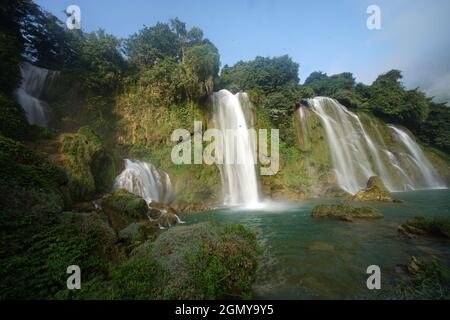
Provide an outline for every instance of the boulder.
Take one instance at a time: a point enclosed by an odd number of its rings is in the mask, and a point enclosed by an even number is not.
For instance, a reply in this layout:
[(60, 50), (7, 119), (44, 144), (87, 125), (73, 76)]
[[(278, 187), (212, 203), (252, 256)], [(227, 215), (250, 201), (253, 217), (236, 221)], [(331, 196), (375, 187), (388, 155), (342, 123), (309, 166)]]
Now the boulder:
[(370, 219), (383, 218), (383, 214), (376, 209), (367, 206), (359, 207), (354, 207), (347, 204), (332, 204), (330, 205), (319, 205), (313, 208), (311, 213), (311, 217), (316, 218), (323, 218), (336, 219), (344, 221), (352, 221), (355, 219)]
[(392, 199), (389, 192), (380, 178), (376, 176), (371, 176), (368, 181), (365, 189), (361, 190), (357, 193), (349, 198), (349, 200), (354, 201), (371, 201), (394, 202), (400, 202), (397, 200)]
[(142, 242), (146, 240), (156, 234), (157, 230), (157, 225), (149, 221), (143, 221), (139, 222), (133, 222), (123, 229), (119, 231), (118, 236), (120, 241), (127, 243), (131, 243)]
[(402, 224), (398, 227), (398, 231), (409, 238), (414, 238), (417, 236), (421, 236), (425, 235), (429, 236), (450, 238), (450, 218), (427, 218), (418, 216), (408, 220)]
[(146, 201), (140, 197), (130, 193), (124, 189), (118, 189), (101, 199), (101, 206), (103, 211), (107, 216), (109, 222), (113, 229), (117, 231), (121, 230), (133, 222), (137, 222), (148, 219), (147, 215), (148, 209)]
[(178, 222), (177, 215), (177, 211), (173, 208), (165, 204), (156, 201), (152, 201), (149, 205), (149, 214), (152, 219), (157, 220), (160, 226), (163, 227), (169, 227), (174, 225)]

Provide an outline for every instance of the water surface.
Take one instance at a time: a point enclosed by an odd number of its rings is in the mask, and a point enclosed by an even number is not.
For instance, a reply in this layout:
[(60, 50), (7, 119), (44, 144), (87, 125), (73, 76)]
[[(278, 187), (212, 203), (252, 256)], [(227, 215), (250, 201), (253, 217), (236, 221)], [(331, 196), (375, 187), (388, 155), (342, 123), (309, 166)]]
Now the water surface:
[(424, 237), (416, 239), (408, 239), (397, 232), (398, 225), (407, 219), (419, 215), (430, 217), (450, 216), (450, 190), (427, 190), (392, 194), (394, 197), (406, 201), (401, 204), (366, 203), (381, 210), (385, 215), (384, 219), (349, 222), (310, 218), (310, 212), (315, 205), (325, 203), (335, 203), (340, 200), (326, 199), (313, 200), (299, 204), (274, 204), (263, 210), (219, 209), (183, 217), (187, 224), (210, 220), (220, 223), (241, 223), (257, 232), (259, 239), (267, 251), (258, 280), (254, 287), (255, 298), (265, 299), (338, 299), (371, 298), (379, 296), (379, 292), (375, 293), (366, 288), (366, 267), (374, 264), (380, 266), (382, 275), (382, 290), (389, 291), (393, 285), (401, 276), (396, 270), (396, 265), (407, 264), (412, 255), (421, 256), (435, 255), (449, 267), (450, 263), (450, 241), (446, 239), (436, 239)]

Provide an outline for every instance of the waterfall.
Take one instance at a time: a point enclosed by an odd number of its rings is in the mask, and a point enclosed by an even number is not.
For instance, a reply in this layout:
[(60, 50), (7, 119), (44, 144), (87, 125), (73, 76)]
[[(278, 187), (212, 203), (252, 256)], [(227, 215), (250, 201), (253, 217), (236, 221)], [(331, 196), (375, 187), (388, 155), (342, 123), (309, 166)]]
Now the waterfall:
[(215, 128), (221, 130), (223, 137), (222, 149), (220, 153), (223, 155), (223, 163), (218, 165), (220, 170), (225, 205), (236, 206), (243, 205), (247, 207), (259, 207), (259, 200), (258, 183), (255, 166), (256, 162), (255, 147), (253, 140), (248, 129), (253, 123), (253, 116), (249, 109), (250, 101), (245, 93), (239, 93), (235, 95), (226, 90), (221, 90), (213, 94), (213, 112), (212, 121)]
[(145, 199), (147, 203), (154, 201), (169, 204), (173, 199), (173, 190), (169, 175), (167, 173), (158, 171), (152, 164), (136, 160), (135, 162), (128, 159), (125, 159), (125, 168), (122, 172), (116, 179), (114, 185), (114, 189), (125, 189), (129, 192), (138, 195)]
[(47, 116), (47, 106), (46, 102), (42, 100), (42, 96), (46, 87), (52, 82), (59, 72), (57, 72), (34, 66), (32, 64), (25, 62), (20, 65), (20, 69), (22, 80), (20, 87), (15, 92), (15, 96), (17, 101), (25, 111), (29, 123), (32, 124), (46, 127), (48, 123)]
[(431, 189), (446, 188), (445, 183), (441, 179), (435, 169), (426, 157), (417, 143), (404, 131), (393, 125), (389, 125), (395, 134), (397, 138), (406, 149), (406, 151), (411, 159), (413, 159), (412, 163), (416, 166), (422, 178), (420, 182), (419, 188)]
[[(399, 142), (394, 146), (387, 147), (378, 129), (371, 122), (371, 125), (375, 131), (375, 137), (371, 137), (358, 116), (333, 99), (325, 97), (318, 97), (308, 100), (309, 109), (318, 116), (324, 129), (338, 185), (344, 190), (353, 194), (364, 188), (370, 176), (377, 175), (382, 179), (389, 191), (401, 191), (428, 188), (437, 188), (445, 186), (437, 177), (434, 169), (416, 143), (404, 131), (392, 126), (390, 127), (398, 137)], [(300, 125), (306, 128), (308, 119), (304, 115), (305, 107), (301, 105), (299, 115)], [(404, 146), (403, 154), (398, 152), (400, 145)], [(405, 161), (412, 162), (406, 166)]]

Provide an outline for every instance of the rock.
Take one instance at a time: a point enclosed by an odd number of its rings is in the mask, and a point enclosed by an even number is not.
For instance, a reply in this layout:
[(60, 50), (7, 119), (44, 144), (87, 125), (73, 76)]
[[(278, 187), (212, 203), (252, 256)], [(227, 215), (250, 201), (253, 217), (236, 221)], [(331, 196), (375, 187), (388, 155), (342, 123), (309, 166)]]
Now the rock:
[(416, 235), (412, 233), (411, 233), (410, 229), (406, 226), (402, 225), (400, 225), (397, 230), (402, 234), (411, 239), (417, 238), (416, 237)]
[(376, 187), (381, 191), (383, 191), (388, 192), (388, 191), (383, 182), (378, 176), (371, 176), (368, 181), (366, 187), (369, 188)]
[(319, 205), (313, 208), (311, 215), (314, 218), (328, 218), (341, 220), (346, 221), (352, 221), (355, 219), (370, 219), (383, 218), (383, 214), (376, 209), (367, 206), (359, 207), (354, 207), (347, 204), (333, 204), (329, 205)]
[(146, 240), (157, 232), (158, 226), (153, 223), (149, 221), (141, 221), (143, 222), (132, 223), (123, 229), (119, 231), (119, 240), (126, 242), (142, 242)]
[(137, 222), (148, 219), (147, 215), (148, 207), (144, 199), (140, 197), (130, 193), (124, 189), (120, 189), (113, 192), (102, 199), (101, 206), (104, 212), (107, 216), (110, 224), (114, 230), (118, 231), (124, 228), (133, 222)]
[(175, 214), (177, 214), (177, 211), (173, 208), (167, 205), (156, 201), (153, 201), (148, 205), (149, 209), (149, 213), (150, 217), (154, 219), (158, 219), (161, 214), (161, 211), (164, 210), (168, 213)]
[(324, 195), (326, 197), (332, 197), (330, 198), (339, 197), (348, 197), (352, 195), (337, 186), (331, 186), (325, 190)]
[(349, 200), (354, 201), (372, 201), (393, 202), (401, 202), (398, 200), (393, 200), (390, 195), (383, 182), (378, 176), (373, 176), (369, 178), (367, 183), (367, 187), (349, 198)]
[(158, 222), (160, 225), (161, 226), (166, 227), (170, 227), (176, 224), (178, 221), (175, 214), (171, 213), (164, 213), (158, 218)]
[(450, 219), (446, 218), (434, 218), (416, 217), (406, 221), (406, 222), (398, 227), (398, 231), (404, 235), (410, 238), (414, 238), (417, 236), (421, 236), (425, 235), (430, 236), (450, 238)]
[(409, 263), (407, 267), (408, 272), (413, 275), (419, 273), (423, 268), (423, 264), (417, 257), (413, 256), (412, 256)]

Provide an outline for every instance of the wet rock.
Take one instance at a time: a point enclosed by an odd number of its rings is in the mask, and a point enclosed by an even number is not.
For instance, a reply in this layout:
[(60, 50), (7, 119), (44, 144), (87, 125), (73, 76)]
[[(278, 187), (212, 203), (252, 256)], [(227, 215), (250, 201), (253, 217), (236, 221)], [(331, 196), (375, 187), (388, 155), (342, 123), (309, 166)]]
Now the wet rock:
[(412, 256), (409, 263), (407, 267), (408, 272), (413, 275), (418, 273), (422, 271), (423, 269), (423, 262), (418, 259), (417, 257), (413, 256)]
[(150, 218), (157, 221), (161, 227), (169, 227), (175, 225), (178, 221), (177, 215), (177, 211), (173, 208), (165, 204), (156, 201), (152, 201), (149, 205), (149, 214)]
[(344, 221), (352, 221), (356, 219), (370, 219), (383, 218), (383, 214), (376, 209), (367, 206), (359, 207), (354, 207), (347, 204), (332, 204), (330, 205), (319, 205), (313, 208), (311, 213), (311, 217), (316, 218), (323, 218), (336, 219)]
[(434, 218), (416, 217), (406, 221), (406, 222), (398, 227), (398, 231), (404, 235), (410, 238), (414, 238), (417, 236), (422, 236), (426, 235), (429, 236), (450, 238), (450, 219), (446, 218)]
[(394, 200), (390, 195), (382, 180), (378, 176), (373, 176), (369, 178), (367, 183), (367, 187), (349, 198), (349, 200), (354, 201), (371, 201), (392, 202), (401, 202), (398, 200)]

